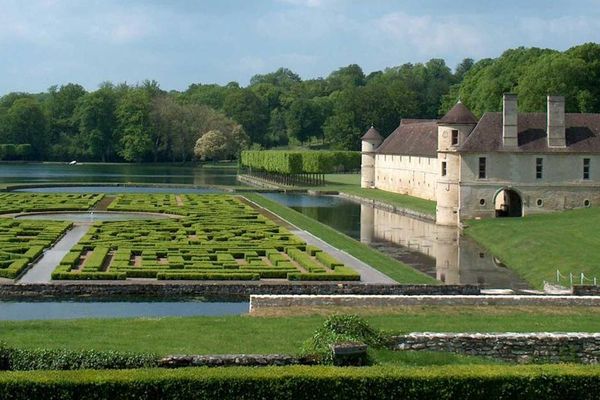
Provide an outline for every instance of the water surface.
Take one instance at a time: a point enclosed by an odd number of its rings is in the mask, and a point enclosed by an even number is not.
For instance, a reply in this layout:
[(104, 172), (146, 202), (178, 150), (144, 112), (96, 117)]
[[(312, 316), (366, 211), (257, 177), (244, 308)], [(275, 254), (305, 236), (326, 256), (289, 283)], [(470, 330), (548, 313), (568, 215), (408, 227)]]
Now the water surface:
[(171, 302), (79, 302), (71, 301), (33, 302), (22, 302), (0, 302), (0, 320), (40, 320), (63, 319), (94, 318), (157, 317), (215, 316), (234, 315), (240, 315), (248, 312), (249, 302), (205, 302), (193, 301)]
[(169, 164), (85, 164), (70, 165), (58, 163), (0, 163), (0, 183), (6, 184), (27, 182), (28, 183), (132, 183), (159, 184), (181, 184), (202, 186), (207, 185), (237, 185), (237, 169), (229, 167), (204, 167), (184, 166)]

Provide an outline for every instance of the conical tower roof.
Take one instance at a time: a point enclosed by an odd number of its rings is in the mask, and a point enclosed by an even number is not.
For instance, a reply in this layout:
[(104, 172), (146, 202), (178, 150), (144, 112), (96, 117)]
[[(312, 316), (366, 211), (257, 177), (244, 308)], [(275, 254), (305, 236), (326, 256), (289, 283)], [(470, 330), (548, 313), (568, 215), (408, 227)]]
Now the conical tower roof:
[(383, 138), (380, 134), (374, 127), (375, 126), (371, 126), (367, 132), (361, 137), (361, 140), (365, 141), (366, 140), (378, 140), (382, 142)]
[(475, 125), (479, 122), (472, 112), (459, 100), (438, 122), (438, 124), (445, 124), (468, 125)]

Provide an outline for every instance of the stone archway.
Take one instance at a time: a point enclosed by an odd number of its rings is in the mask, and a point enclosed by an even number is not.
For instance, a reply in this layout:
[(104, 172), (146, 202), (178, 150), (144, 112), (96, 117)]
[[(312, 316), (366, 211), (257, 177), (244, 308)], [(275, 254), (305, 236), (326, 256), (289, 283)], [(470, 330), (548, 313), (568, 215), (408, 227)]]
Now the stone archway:
[(503, 188), (497, 192), (495, 198), (494, 197), (495, 214), (496, 217), (522, 217), (523, 213), (523, 202), (521, 197), (519, 193), (513, 189), (507, 188)]

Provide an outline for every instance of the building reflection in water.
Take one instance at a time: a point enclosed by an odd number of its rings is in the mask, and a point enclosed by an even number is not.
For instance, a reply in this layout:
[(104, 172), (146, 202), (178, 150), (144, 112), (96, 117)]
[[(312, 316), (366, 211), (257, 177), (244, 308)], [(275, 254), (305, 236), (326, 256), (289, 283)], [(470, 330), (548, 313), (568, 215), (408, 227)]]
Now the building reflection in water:
[(456, 228), (437, 225), (433, 223), (375, 208), (371, 205), (361, 204), (360, 223), (360, 241), (380, 250), (447, 284), (479, 284), (491, 288), (507, 288), (520, 289), (527, 288), (527, 284), (509, 269), (497, 262), (494, 257), (470, 239), (460, 235)]

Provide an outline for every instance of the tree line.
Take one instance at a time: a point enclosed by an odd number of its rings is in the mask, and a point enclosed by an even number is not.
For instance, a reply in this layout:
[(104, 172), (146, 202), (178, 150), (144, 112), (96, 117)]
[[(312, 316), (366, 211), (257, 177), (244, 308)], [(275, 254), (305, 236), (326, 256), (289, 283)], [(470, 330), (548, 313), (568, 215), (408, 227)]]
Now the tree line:
[(144, 161), (186, 162), (195, 158), (220, 159), (236, 157), (243, 148), (275, 148), (311, 144), (334, 149), (359, 150), (361, 135), (373, 124), (384, 135), (391, 133), (402, 118), (439, 118), (460, 98), (476, 115), (500, 110), (502, 92), (517, 92), (520, 111), (544, 111), (546, 94), (561, 94), (566, 97), (567, 111), (600, 112), (600, 45), (587, 43), (562, 52), (548, 49), (528, 48), (509, 49), (497, 58), (477, 61), (467, 58), (452, 70), (442, 59), (432, 59), (424, 63), (406, 64), (367, 74), (356, 64), (337, 69), (324, 78), (302, 80), (295, 72), (285, 68), (266, 74), (254, 75), (245, 88), (234, 81), (225, 85), (209, 84), (191, 84), (186, 91), (163, 91), (155, 80), (134, 85), (102, 83), (97, 90), (88, 92), (80, 85), (71, 83), (40, 93), (10, 93), (0, 98), (0, 144), (31, 144), (30, 157), (37, 160)]

